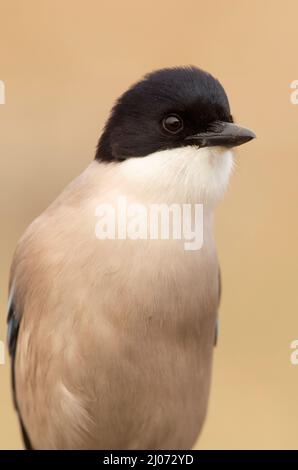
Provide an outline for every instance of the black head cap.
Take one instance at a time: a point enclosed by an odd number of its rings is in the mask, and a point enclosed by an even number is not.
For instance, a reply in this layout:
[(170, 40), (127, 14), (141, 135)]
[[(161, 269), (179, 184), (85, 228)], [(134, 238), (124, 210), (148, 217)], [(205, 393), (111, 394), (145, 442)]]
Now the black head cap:
[(132, 157), (140, 157), (148, 155), (156, 151), (190, 145), (189, 137), (201, 133), (206, 133), (210, 125), (216, 122), (232, 122), (228, 99), (224, 90), (218, 80), (208, 73), (192, 66), (158, 70), (145, 76), (143, 80), (134, 85), (119, 98), (112, 111), (99, 142), (95, 158), (102, 161), (120, 161)]

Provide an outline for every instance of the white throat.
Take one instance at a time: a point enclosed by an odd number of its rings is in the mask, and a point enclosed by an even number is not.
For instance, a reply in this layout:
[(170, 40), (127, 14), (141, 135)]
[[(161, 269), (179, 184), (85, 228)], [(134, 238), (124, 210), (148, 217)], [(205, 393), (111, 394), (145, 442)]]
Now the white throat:
[(233, 151), (223, 147), (208, 147), (199, 149), (194, 146), (189, 146), (162, 151), (159, 151), (142, 158), (131, 158), (123, 162), (120, 166), (122, 176), (131, 183), (137, 192), (142, 191), (150, 198), (164, 202), (199, 202), (212, 207), (221, 199), (227, 186), (233, 166)]

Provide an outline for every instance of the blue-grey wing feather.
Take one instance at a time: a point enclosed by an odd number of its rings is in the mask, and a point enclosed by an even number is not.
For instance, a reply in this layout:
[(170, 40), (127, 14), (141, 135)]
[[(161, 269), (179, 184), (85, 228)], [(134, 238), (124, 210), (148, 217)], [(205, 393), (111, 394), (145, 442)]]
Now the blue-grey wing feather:
[(13, 298), (13, 290), (11, 292), (8, 303), (7, 326), (7, 338), (8, 348), (11, 360), (11, 381), (14, 405), (19, 417), (20, 425), (23, 439), (26, 450), (33, 450), (29, 437), (21, 417), (17, 401), (16, 392), (15, 362), (16, 353), (18, 336), (20, 324), (20, 316), (17, 315), (14, 307)]

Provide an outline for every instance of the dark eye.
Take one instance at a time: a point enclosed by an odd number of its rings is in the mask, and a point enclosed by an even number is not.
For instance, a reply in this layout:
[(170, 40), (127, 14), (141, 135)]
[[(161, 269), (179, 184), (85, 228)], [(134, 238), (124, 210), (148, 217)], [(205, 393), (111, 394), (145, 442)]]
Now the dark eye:
[(178, 115), (172, 114), (165, 117), (162, 122), (163, 128), (168, 132), (172, 134), (175, 134), (179, 132), (183, 129), (183, 121)]

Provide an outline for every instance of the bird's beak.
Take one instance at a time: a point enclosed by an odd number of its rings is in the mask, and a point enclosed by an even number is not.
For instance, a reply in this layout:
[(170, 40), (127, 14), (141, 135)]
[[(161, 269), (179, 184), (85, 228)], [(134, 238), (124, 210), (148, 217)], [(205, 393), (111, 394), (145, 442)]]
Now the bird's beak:
[(241, 145), (257, 137), (252, 131), (246, 128), (233, 123), (226, 122), (220, 121), (216, 121), (210, 125), (209, 129), (205, 132), (199, 133), (186, 137), (186, 140), (191, 141), (194, 145), (198, 145), (200, 147), (217, 146), (221, 146), (232, 147)]

